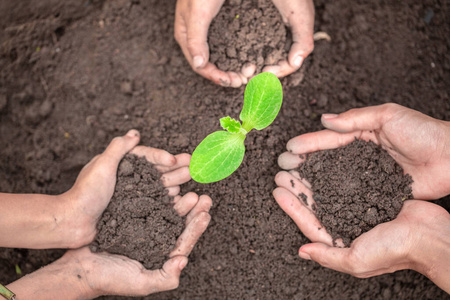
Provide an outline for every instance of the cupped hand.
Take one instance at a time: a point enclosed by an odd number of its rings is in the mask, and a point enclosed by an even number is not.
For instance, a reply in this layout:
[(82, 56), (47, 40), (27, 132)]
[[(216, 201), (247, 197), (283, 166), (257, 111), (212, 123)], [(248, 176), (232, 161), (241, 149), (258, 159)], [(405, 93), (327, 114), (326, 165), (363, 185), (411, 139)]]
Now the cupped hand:
[(395, 104), (390, 103), (382, 105), (350, 110), (339, 115), (331, 114), (322, 115), (322, 124), (328, 129), (321, 131), (304, 134), (291, 139), (287, 144), (288, 151), (280, 155), (278, 162), (281, 168), (289, 170), (297, 167), (304, 159), (304, 154), (321, 150), (338, 148), (352, 142), (356, 138), (372, 141), (382, 146), (413, 179), (412, 189), (414, 198), (427, 200), (440, 198), (450, 193), (450, 123), (432, 118), (414, 110)]
[(212, 20), (218, 13), (225, 0), (177, 0), (176, 9), (174, 35), (186, 58), (194, 71), (217, 84), (224, 86), (237, 87), (247, 83), (249, 77), (253, 75), (255, 69), (255, 65), (249, 65), (243, 66), (241, 72), (225, 72), (219, 69), (209, 61), (209, 48), (207, 40), (208, 30)]
[(114, 138), (103, 153), (93, 158), (82, 170), (72, 188), (62, 196), (70, 202), (70, 208), (66, 212), (66, 218), (72, 220), (71, 228), (78, 228), (78, 230), (73, 238), (73, 248), (78, 248), (91, 242), (95, 236), (96, 232), (96, 225), (104, 210), (107, 206), (114, 192), (118, 166), (123, 157), (129, 152), (138, 156), (144, 156), (151, 163), (162, 173), (161, 180), (164, 186), (167, 188), (169, 195), (174, 196), (178, 195), (180, 189), (179, 185), (191, 180), (188, 168), (190, 159), (190, 155), (186, 154), (173, 155), (164, 150), (142, 146), (136, 146), (140, 139), (139, 131), (131, 130), (124, 136)]
[[(449, 245), (448, 236), (450, 229), (450, 217), (448, 212), (440, 206), (425, 201), (415, 200), (406, 200), (396, 219), (379, 225), (355, 239), (349, 248), (342, 248), (342, 243), (338, 242), (339, 247), (333, 247), (332, 239), (315, 215), (312, 206), (315, 202), (312, 197), (312, 192), (306, 182), (299, 180), (298, 173), (282, 171), (278, 173), (275, 180), (278, 186), (273, 193), (278, 204), (293, 220), (306, 237), (313, 243), (303, 245), (299, 250), (299, 256), (305, 259), (316, 261), (323, 266), (361, 278), (365, 278), (404, 269), (414, 269), (428, 276), (438, 284), (440, 281), (429, 270), (436, 270), (445, 265)], [(300, 193), (304, 193), (307, 197), (308, 206), (296, 197)]]
[(279, 11), (286, 26), (290, 28), (292, 35), (293, 43), (291, 46), (287, 59), (281, 60), (276, 65), (266, 66), (262, 71), (274, 73), (277, 77), (284, 77), (294, 72), (300, 68), (304, 60), (314, 49), (314, 41), (313, 37), (314, 33), (314, 5), (312, 0), (272, 0)]
[(182, 197), (176, 196), (174, 209), (182, 216), (186, 216), (186, 227), (178, 239), (174, 250), (170, 253), (169, 258), (164, 264), (162, 268), (157, 270), (146, 270), (141, 263), (123, 256), (106, 253), (92, 253), (88, 247), (68, 251), (61, 260), (69, 262), (77, 262), (80, 276), (84, 281), (90, 296), (95, 297), (103, 295), (114, 295), (143, 296), (154, 293), (174, 289), (178, 287), (181, 272), (188, 262), (188, 256), (193, 249), (198, 239), (206, 229), (210, 220), (209, 210), (211, 206), (211, 199), (207, 196), (198, 196), (194, 193), (189, 193)]

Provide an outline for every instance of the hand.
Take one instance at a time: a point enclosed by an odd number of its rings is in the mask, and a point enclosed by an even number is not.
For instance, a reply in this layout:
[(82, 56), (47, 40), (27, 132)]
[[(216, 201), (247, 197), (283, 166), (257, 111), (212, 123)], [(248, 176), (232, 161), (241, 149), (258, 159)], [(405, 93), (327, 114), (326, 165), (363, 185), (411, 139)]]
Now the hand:
[(284, 77), (294, 72), (300, 68), (304, 60), (314, 49), (314, 42), (313, 38), (314, 30), (314, 5), (312, 0), (272, 0), (282, 16), (284, 22), (291, 30), (293, 41), (291, 48), (288, 55), (288, 59), (279, 61), (277, 65), (267, 66), (262, 71), (274, 73), (277, 77)]
[(158, 270), (147, 270), (138, 262), (123, 256), (106, 253), (92, 253), (88, 247), (68, 251), (62, 258), (43, 268), (10, 284), (8, 288), (16, 293), (19, 299), (90, 299), (105, 295), (145, 296), (149, 294), (173, 289), (178, 286), (180, 274), (188, 261), (187, 257), (201, 235), (205, 231), (210, 220), (209, 210), (211, 205), (211, 199), (207, 196), (198, 196), (194, 193), (189, 193), (182, 197), (178, 195), (175, 199), (176, 203), (174, 207), (181, 216), (187, 215), (185, 229), (177, 241), (175, 249), (170, 253), (168, 261)]
[(280, 167), (287, 170), (296, 168), (304, 160), (298, 156), (320, 150), (339, 148), (351, 142), (356, 138), (372, 141), (382, 146), (413, 179), (412, 189), (414, 198), (419, 199), (437, 199), (450, 193), (450, 123), (432, 118), (414, 110), (392, 103), (383, 105), (350, 110), (339, 115), (329, 114), (322, 115), (322, 124), (328, 129), (322, 131), (300, 135), (290, 140), (287, 144), (288, 152), (281, 154), (278, 160)]
[(188, 167), (190, 159), (190, 155), (186, 154), (181, 154), (175, 156), (163, 150), (141, 146), (136, 146), (139, 141), (139, 133), (135, 130), (130, 130), (125, 136), (115, 138), (106, 149), (103, 153), (93, 158), (81, 171), (73, 187), (61, 196), (69, 200), (71, 210), (68, 210), (68, 220), (72, 220), (72, 224), (67, 224), (76, 231), (71, 237), (73, 243), (70, 248), (77, 248), (88, 244), (94, 239), (96, 232), (96, 225), (104, 210), (107, 206), (114, 192), (118, 166), (123, 157), (129, 152), (138, 156), (143, 156), (159, 170), (162, 174), (161, 180), (171, 196), (175, 196), (179, 193), (180, 189), (179, 185), (187, 182), (190, 178)]
[[(446, 291), (450, 291), (450, 262), (447, 258), (450, 254), (450, 242), (448, 238), (450, 231), (450, 214), (440, 206), (425, 201), (411, 200), (405, 201), (402, 209), (395, 220), (380, 224), (363, 234), (353, 241), (350, 248), (343, 248), (333, 247), (332, 238), (326, 231), (316, 217), (310, 205), (314, 204), (311, 190), (296, 176), (284, 171), (278, 174), (275, 179), (278, 186), (273, 193), (276, 200), (282, 209), (292, 218), (299, 228), (312, 243), (304, 245), (299, 249), (299, 256), (304, 259), (313, 260), (326, 267), (361, 278), (365, 278), (404, 269), (413, 269), (425, 275)], [(304, 193), (308, 197), (306, 205), (295, 197), (300, 193)], [(338, 245), (342, 246), (342, 241), (338, 241)], [(292, 188), (291, 180), (295, 181)]]
[(255, 66), (251, 65), (244, 66), (241, 73), (231, 72), (225, 72), (220, 70), (213, 64), (209, 60), (209, 47), (207, 41), (208, 30), (212, 20), (218, 13), (225, 0), (178, 0), (176, 5), (175, 26), (175, 38), (182, 50), (186, 58), (194, 71), (217, 84), (224, 86), (239, 87), (243, 84), (247, 83), (248, 77), (252, 76), (255, 70)]

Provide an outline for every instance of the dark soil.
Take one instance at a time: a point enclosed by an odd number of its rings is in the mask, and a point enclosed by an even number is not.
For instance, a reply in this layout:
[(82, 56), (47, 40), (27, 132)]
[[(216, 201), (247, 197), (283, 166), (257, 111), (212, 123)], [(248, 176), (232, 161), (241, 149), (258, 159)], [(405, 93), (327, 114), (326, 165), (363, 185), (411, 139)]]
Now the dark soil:
[(98, 233), (94, 241), (90, 246), (92, 251), (106, 251), (113, 254), (125, 255), (140, 262), (148, 269), (160, 269), (168, 257), (169, 253), (175, 248), (176, 241), (183, 229), (183, 219), (174, 211), (171, 197), (167, 195), (166, 190), (160, 181), (160, 173), (144, 158), (138, 158), (133, 155), (127, 155), (122, 161), (119, 166), (118, 176), (114, 194), (110, 203), (98, 223)]
[[(332, 237), (335, 244), (336, 239), (341, 238), (345, 246), (349, 246), (354, 239), (381, 223), (390, 221), (396, 218), (402, 207), (405, 200), (412, 199), (411, 176), (403, 174), (403, 170), (386, 151), (371, 141), (356, 140), (346, 146), (336, 149), (320, 151), (310, 154), (299, 169), (300, 176), (307, 179), (312, 187), (317, 217)], [(299, 195), (305, 202), (305, 196)]]
[[(449, 6), (447, 2), (426, 0), (384, 1), (316, 0), (316, 30), (329, 33), (333, 40), (316, 42), (314, 53), (306, 59), (300, 71), (283, 79), (284, 102), (279, 115), (272, 125), (260, 132), (251, 132), (246, 139), (246, 155), (242, 165), (232, 176), (218, 183), (203, 185), (191, 181), (182, 187), (183, 193), (191, 191), (210, 195), (213, 200), (211, 223), (191, 254), (177, 290), (150, 296), (145, 299), (326, 299), (338, 297), (344, 299), (449, 299), (446, 294), (425, 277), (413, 271), (402, 271), (366, 279), (359, 279), (324, 268), (313, 262), (300, 259), (297, 254), (300, 246), (308, 241), (273, 199), (274, 177), (278, 171), (277, 156), (283, 152), (289, 139), (300, 134), (321, 129), (319, 118), (323, 112), (338, 113), (352, 108), (392, 101), (418, 110), (439, 119), (450, 121), (450, 38)], [(103, 150), (113, 137), (124, 134), (132, 127), (141, 131), (142, 144), (165, 149), (172, 153), (191, 152), (206, 135), (220, 128), (218, 119), (228, 115), (237, 118), (242, 107), (243, 89), (222, 88), (211, 83), (193, 72), (173, 38), (173, 28), (175, 1), (71, 1), (10, 1), (0, 1), (0, 115), (0, 191), (60, 194), (72, 186), (81, 167)], [(41, 250), (1, 249), (0, 254), (0, 282), (7, 283), (19, 277), (13, 269), (16, 262), (26, 275), (62, 255), (62, 250)], [(42, 112), (28, 119), (26, 111)]]
[(252, 63), (256, 65), (257, 74), (259, 73), (265, 65), (271, 65), (275, 64), (282, 59), (286, 59), (288, 50), (290, 46), (287, 42), (287, 35), (288, 31), (283, 23), (281, 16), (271, 0), (230, 0), (225, 2), (219, 13), (213, 20), (209, 29), (208, 38), (210, 50), (210, 61), (223, 71), (232, 71), (239, 72), (244, 64), (248, 63)]

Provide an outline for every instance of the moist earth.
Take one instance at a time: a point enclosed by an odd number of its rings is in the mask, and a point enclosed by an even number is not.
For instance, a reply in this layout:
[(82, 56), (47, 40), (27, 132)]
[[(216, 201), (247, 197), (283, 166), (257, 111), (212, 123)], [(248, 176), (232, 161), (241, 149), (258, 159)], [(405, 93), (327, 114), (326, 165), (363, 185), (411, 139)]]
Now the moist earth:
[(148, 269), (160, 269), (168, 258), (169, 254), (175, 247), (176, 241), (183, 229), (183, 220), (174, 210), (171, 197), (167, 195), (166, 190), (160, 181), (160, 173), (143, 157), (139, 158), (134, 155), (127, 155), (120, 163), (115, 191), (110, 203), (97, 224), (98, 233), (90, 247), (93, 252), (105, 251), (110, 253), (123, 255), (140, 262)]
[(210, 61), (214, 64), (221, 70), (239, 72), (245, 64), (250, 63), (256, 65), (257, 73), (261, 72), (262, 68), (266, 65), (275, 65), (279, 60), (287, 58), (287, 51), (289, 47), (287, 36), (288, 32), (277, 9), (270, 0), (231, 0), (225, 2), (218, 14), (212, 21), (208, 34), (208, 41), (210, 49)]
[[(357, 140), (341, 148), (321, 151), (310, 154), (298, 170), (301, 177), (306, 178), (312, 187), (314, 203), (312, 207), (321, 223), (332, 237), (335, 245), (337, 239), (341, 239), (345, 246), (349, 246), (354, 239), (381, 223), (390, 221), (396, 218), (402, 207), (404, 201), (412, 198), (412, 178), (407, 174), (403, 174), (403, 170), (386, 151), (371, 141)], [(299, 195), (304, 202), (308, 200), (303, 196)]]
[[(213, 199), (212, 220), (190, 255), (188, 264), (181, 274), (179, 289), (142, 298), (145, 299), (366, 299), (448, 299), (448, 295), (419, 273), (406, 270), (365, 279), (360, 279), (324, 268), (316, 263), (298, 258), (298, 248), (309, 241), (273, 200), (274, 178), (279, 169), (276, 157), (285, 151), (287, 140), (300, 134), (322, 129), (319, 116), (324, 113), (339, 113), (352, 108), (394, 102), (418, 110), (435, 118), (450, 121), (450, 38), (449, 6), (445, 1), (418, 0), (386, 1), (316, 0), (315, 31), (327, 31), (332, 41), (316, 41), (314, 52), (305, 60), (301, 70), (281, 80), (284, 90), (283, 105), (274, 123), (263, 131), (250, 133), (246, 139), (246, 155), (240, 168), (228, 178), (218, 183), (204, 185), (191, 182), (182, 186), (182, 194), (190, 191), (208, 195)], [(233, 89), (217, 86), (193, 72), (173, 38), (175, 1), (147, 1), (123, 0), (111, 1), (46, 0), (42, 1), (0, 1), (0, 134), (2, 141), (0, 152), (0, 188), (1, 192), (59, 194), (68, 190), (85, 164), (104, 149), (112, 138), (135, 128), (141, 132), (141, 144), (164, 149), (174, 154), (184, 152), (191, 153), (208, 134), (220, 128), (219, 119), (228, 115), (237, 119), (242, 108), (244, 88)], [(8, 249), (0, 249), (0, 283), (8, 283), (53, 261), (63, 254), (63, 250)], [(22, 270), (21, 276), (14, 271), (16, 263)], [(104, 299), (132, 299), (108, 296)], [(439, 203), (448, 203), (448, 197)]]

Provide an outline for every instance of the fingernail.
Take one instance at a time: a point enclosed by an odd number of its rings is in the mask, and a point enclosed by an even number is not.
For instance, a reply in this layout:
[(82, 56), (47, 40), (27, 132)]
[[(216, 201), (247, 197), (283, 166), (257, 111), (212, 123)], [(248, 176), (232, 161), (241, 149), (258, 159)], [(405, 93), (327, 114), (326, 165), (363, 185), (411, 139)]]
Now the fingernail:
[(200, 56), (196, 56), (193, 58), (193, 62), (194, 68), (200, 68), (203, 64), (204, 61), (202, 57)]
[(139, 136), (139, 132), (137, 130), (133, 129), (132, 129), (128, 131), (126, 135), (130, 137), (135, 137)]
[(299, 56), (294, 60), (294, 66), (296, 67), (300, 67), (301, 64), (303, 60), (303, 57)]
[(328, 120), (336, 118), (338, 115), (339, 114), (323, 114), (322, 117), (323, 119)]
[(299, 254), (299, 255), (302, 259), (311, 260), (311, 258), (309, 254), (300, 250), (302, 249), (300, 247)]
[(188, 261), (187, 259), (183, 259), (179, 264), (179, 266), (180, 270), (184, 269), (188, 262)]

